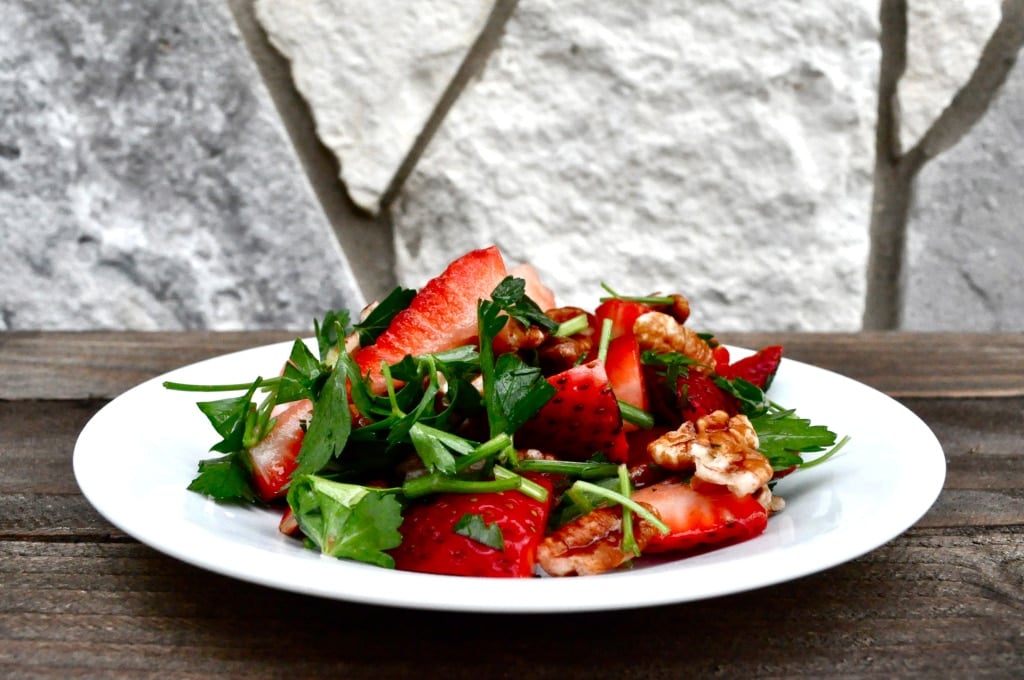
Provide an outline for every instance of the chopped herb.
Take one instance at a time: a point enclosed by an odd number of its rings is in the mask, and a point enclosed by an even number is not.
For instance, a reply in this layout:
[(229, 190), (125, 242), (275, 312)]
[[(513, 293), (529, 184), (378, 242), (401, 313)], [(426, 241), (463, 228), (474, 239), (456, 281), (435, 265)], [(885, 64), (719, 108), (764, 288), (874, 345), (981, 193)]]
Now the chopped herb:
[(454, 532), (458, 534), (469, 538), (481, 544), (499, 551), (504, 551), (504, 541), (501, 529), (497, 523), (487, 524), (481, 515), (474, 513), (465, 513), (454, 526)]
[(251, 472), (242, 460), (243, 452), (235, 452), (219, 458), (200, 461), (198, 468), (198, 474), (189, 485), (188, 489), (220, 501), (231, 502), (245, 502), (252, 503), (257, 500), (250, 484)]
[(381, 301), (376, 305), (363, 321), (354, 325), (354, 329), (359, 333), (360, 345), (364, 347), (374, 343), (381, 333), (385, 331), (395, 316), (408, 307), (416, 293), (415, 290), (400, 287), (396, 287)]

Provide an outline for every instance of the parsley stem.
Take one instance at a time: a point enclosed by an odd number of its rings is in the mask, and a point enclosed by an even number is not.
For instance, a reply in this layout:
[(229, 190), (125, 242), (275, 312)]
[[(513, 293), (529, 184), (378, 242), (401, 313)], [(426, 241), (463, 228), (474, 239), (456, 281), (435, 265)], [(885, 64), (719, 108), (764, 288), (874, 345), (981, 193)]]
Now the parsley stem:
[(547, 501), (548, 497), (548, 491), (541, 485), (516, 473), (501, 466), (496, 465), (493, 469), (495, 479), (517, 479), (521, 482), (518, 490), (525, 495), (542, 503)]
[[(164, 381), (163, 387), (170, 390), (193, 392), (217, 392), (228, 391), (247, 390), (253, 387), (253, 382), (230, 384), (208, 385), (182, 383), (170, 381)], [(266, 379), (259, 378), (256, 382), (256, 388), (266, 388), (278, 385), (281, 380), (280, 376)]]
[(402, 492), (408, 498), (416, 498), (435, 493), (486, 493), (520, 489), (521, 478), (496, 479), (489, 481), (481, 481), (465, 480), (434, 473), (406, 481), (402, 486)]
[(669, 527), (659, 518), (646, 508), (635, 501), (617, 492), (583, 480), (577, 480), (569, 491), (577, 489), (584, 491), (629, 508), (655, 527), (661, 533), (667, 535), (670, 531)]
[(831, 449), (821, 456), (813, 460), (805, 462), (799, 465), (799, 469), (807, 469), (823, 463), (832, 457), (850, 441), (850, 436), (844, 436), (839, 442), (834, 445)]
[(481, 461), (486, 460), (495, 456), (511, 446), (512, 440), (510, 436), (506, 433), (501, 433), (480, 445), (468, 453), (456, 459), (456, 470), (461, 471)]
[(610, 463), (602, 463), (538, 459), (528, 459), (519, 461), (516, 467), (522, 471), (528, 471), (555, 474), (562, 474), (581, 479), (601, 479), (615, 476), (617, 472), (617, 465)]
[[(622, 535), (621, 548), (624, 553), (629, 553), (635, 556), (640, 556), (640, 551), (639, 547), (636, 543), (633, 528), (633, 514), (631, 508), (625, 504), (621, 506), (622, 512)], [(626, 498), (630, 498), (632, 489), (625, 464), (618, 466), (619, 492)]]
[(610, 297), (604, 297), (598, 298), (602, 303), (614, 299), (618, 299), (650, 305), (669, 304), (673, 304), (673, 298), (670, 296), (627, 296), (621, 295), (613, 290), (606, 283), (602, 282), (601, 287), (609, 293)]
[(609, 318), (605, 318), (602, 323), (597, 359), (602, 365), (606, 361), (608, 350), (611, 340), (613, 321)]
[(589, 321), (585, 313), (576, 316), (561, 323), (553, 333), (554, 336), (561, 337), (567, 337), (585, 330), (589, 325)]
[(581, 516), (588, 514), (594, 509), (594, 505), (590, 500), (585, 492), (574, 485), (566, 491), (566, 495), (570, 498), (578, 510)]
[(638, 426), (642, 429), (649, 429), (653, 427), (655, 421), (653, 415), (629, 403), (619, 400), (618, 403), (623, 420)]
[(392, 414), (399, 416), (405, 415), (398, 406), (396, 396), (394, 380), (391, 374), (389, 365), (385, 362), (381, 362), (381, 373), (385, 380), (387, 394), (392, 410)]

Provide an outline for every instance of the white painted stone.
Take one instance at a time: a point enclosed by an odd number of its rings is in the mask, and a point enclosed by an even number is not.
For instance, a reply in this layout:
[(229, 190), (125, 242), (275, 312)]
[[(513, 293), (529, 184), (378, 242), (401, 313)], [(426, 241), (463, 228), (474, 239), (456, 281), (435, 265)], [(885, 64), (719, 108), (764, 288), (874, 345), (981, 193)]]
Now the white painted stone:
[(624, 293), (683, 292), (692, 299), (695, 326), (715, 330), (760, 329), (837, 330), (859, 328), (864, 303), (878, 54), (877, 2), (865, 0), (827, 3), (769, 2), (678, 3), (669, 0), (604, 3), (522, 0), (481, 79), (464, 92), (410, 178), (394, 210), (400, 280), (418, 286), (457, 253), (490, 241), (500, 245), (510, 261), (532, 261), (565, 304), (594, 305), (602, 280)]
[(901, 143), (904, 149), (912, 147), (940, 113), (946, 108), (956, 93), (969, 78), (974, 70), (983, 47), (998, 23), (1001, 15), (1001, 0), (971, 0), (967, 2), (935, 2), (931, 0), (911, 0), (908, 5), (907, 67), (898, 87), (898, 95), (901, 114)]
[(291, 61), (295, 87), (310, 105), (319, 138), (340, 159), (340, 175), (355, 203), (372, 212), (378, 211), (381, 197), (487, 19), (493, 0), (440, 0), (409, 2), (405, 0), (349, 0), (340, 3), (327, 0), (256, 0), (257, 17), (275, 47)]

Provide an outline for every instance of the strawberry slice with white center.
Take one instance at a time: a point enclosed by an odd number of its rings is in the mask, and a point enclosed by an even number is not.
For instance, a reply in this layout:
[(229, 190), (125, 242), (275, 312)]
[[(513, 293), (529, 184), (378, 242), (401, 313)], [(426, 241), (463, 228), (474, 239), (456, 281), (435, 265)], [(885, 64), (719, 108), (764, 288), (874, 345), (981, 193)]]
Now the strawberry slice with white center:
[(303, 422), (310, 419), (312, 412), (312, 402), (308, 400), (301, 400), (280, 406), (274, 415), (276, 421), (274, 426), (259, 443), (250, 449), (248, 453), (253, 473), (253, 481), (259, 496), (263, 501), (268, 502), (285, 495), (288, 483), (297, 465), (297, 459), (304, 436)]
[(379, 336), (374, 344), (358, 350), (353, 356), (362, 373), (369, 372), (374, 379), (374, 389), (380, 393), (384, 392), (384, 383), (380, 372), (382, 363), (395, 364), (408, 355), (418, 356), (447, 350), (473, 341), (477, 335), (477, 305), (480, 299), (488, 299), (493, 290), (508, 274), (498, 247), (492, 247), (471, 251), (451, 263), (442, 274), (429, 281), (415, 296), (408, 307), (393, 318), (388, 328)]
[(675, 480), (668, 480), (639, 489), (632, 494), (632, 500), (652, 506), (671, 531), (666, 536), (656, 532), (644, 549), (646, 553), (679, 552), (705, 547), (739, 542), (761, 534), (767, 526), (767, 510), (752, 496), (736, 496), (724, 487), (697, 481), (693, 484)]
[(532, 265), (525, 263), (514, 266), (508, 271), (509, 275), (525, 280), (525, 294), (534, 301), (543, 312), (557, 307), (553, 291), (543, 284), (538, 273)]

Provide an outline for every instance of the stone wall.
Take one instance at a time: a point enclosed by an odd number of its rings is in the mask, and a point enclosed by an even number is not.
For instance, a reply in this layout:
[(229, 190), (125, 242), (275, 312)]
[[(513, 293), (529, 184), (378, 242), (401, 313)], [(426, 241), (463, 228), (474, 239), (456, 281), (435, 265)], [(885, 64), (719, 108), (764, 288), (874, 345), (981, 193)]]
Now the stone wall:
[(1024, 38), (1024, 0), (954, 3), (884, 0), (587, 3), (582, 0), (430, 0), (255, 0), (106, 3), (97, 0), (45, 8), (29, 0), (5, 0), (0, 53), (0, 328), (308, 328), (310, 320), (330, 307), (357, 307), (399, 283), (417, 286), (462, 250), (495, 241), (512, 261), (532, 261), (565, 303), (590, 303), (604, 282), (623, 292), (680, 291), (692, 297), (698, 325), (717, 330), (1024, 329), (1024, 231), (1022, 227), (1024, 68), (1014, 62)]

